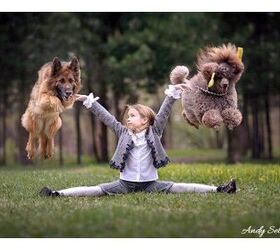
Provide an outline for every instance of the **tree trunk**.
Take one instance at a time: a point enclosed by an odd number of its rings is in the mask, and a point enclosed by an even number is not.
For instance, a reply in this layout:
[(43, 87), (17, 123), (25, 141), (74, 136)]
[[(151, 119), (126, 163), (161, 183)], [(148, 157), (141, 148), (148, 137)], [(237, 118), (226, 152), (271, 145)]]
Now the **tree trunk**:
[(245, 93), (243, 96), (243, 103), (242, 110), (243, 120), (241, 125), (243, 124), (244, 131), (242, 132), (244, 133), (242, 137), (241, 138), (243, 139), (242, 148), (242, 156), (244, 157), (246, 156), (248, 151), (250, 148), (250, 142), (251, 140), (249, 122), (248, 114), (248, 110), (249, 102), (248, 104), (249, 99), (247, 94)]
[(236, 142), (237, 142), (236, 137), (238, 134), (236, 133), (236, 129), (232, 130), (226, 129), (227, 133), (228, 142), (227, 153), (227, 162), (231, 164), (233, 164), (239, 161), (240, 159), (240, 154), (239, 154), (237, 149), (238, 145)]
[[(58, 137), (59, 141), (59, 165), (62, 166), (64, 165), (63, 149), (63, 126), (61, 126), (61, 127), (58, 133), (59, 133), (59, 139)], [(61, 119), (63, 119), (62, 116)]]
[(267, 92), (265, 96), (265, 114), (266, 122), (267, 136), (268, 154), (268, 158), (271, 159), (273, 158), (272, 139), (271, 123), (270, 114), (270, 108), (269, 97), (269, 93)]
[(265, 134), (264, 121), (264, 117), (263, 112), (260, 112), (259, 115), (259, 119), (260, 135), (260, 158), (265, 158), (266, 155), (265, 154), (266, 149), (265, 148)]
[[(100, 160), (99, 153), (98, 155), (97, 132), (97, 128), (96, 119), (94, 115), (90, 112), (88, 112), (91, 123), (91, 127), (92, 143), (92, 151), (94, 155), (96, 161), (99, 162)], [(94, 91), (91, 85), (91, 82), (95, 82), (95, 77), (91, 74), (92, 68), (94, 68), (92, 64), (92, 60), (88, 58), (87, 63), (87, 76), (86, 85), (88, 92), (88, 94)], [(94, 93), (95, 95), (95, 92)]]
[[(107, 126), (102, 123), (101, 124), (101, 131), (99, 139), (101, 152), (100, 159), (101, 162), (108, 162), (108, 147), (107, 130)], [(106, 96), (107, 88), (106, 84), (101, 84), (100, 101), (101, 105), (105, 108), (108, 109), (106, 101), (107, 97)]]
[(3, 165), (4, 165), (3, 160), (3, 131), (2, 133), (3, 129), (3, 124), (4, 120), (3, 113), (3, 94), (0, 89), (0, 166)]
[(21, 124), (21, 118), (27, 106), (22, 104), (27, 104), (26, 100), (26, 96), (30, 97), (29, 96), (26, 92), (25, 78), (24, 76), (25, 72), (22, 72), (22, 74), (21, 81), (19, 81), (18, 90), (18, 95), (19, 99), (18, 100), (18, 113), (17, 124), (18, 138), (17, 142), (18, 148), (18, 162), (19, 162), (23, 165), (32, 164), (33, 162), (28, 159), (27, 156), (25, 149), (28, 138), (28, 133), (23, 127)]
[(223, 141), (221, 133), (221, 131), (215, 131), (216, 144), (216, 148), (218, 149), (222, 149), (223, 147)]
[(6, 154), (6, 127), (7, 113), (6, 111), (8, 107), (7, 106), (7, 93), (5, 88), (3, 91), (3, 95), (1, 95), (2, 99), (1, 97), (0, 107), (1, 105), (0, 116), (2, 117), (2, 121), (1, 126), (2, 124), (1, 131), (1, 143), (0, 148), (2, 148), (2, 153), (0, 163), (0, 165), (6, 165), (7, 161)]
[(234, 151), (233, 140), (233, 136), (232, 131), (227, 129), (228, 146), (227, 151), (227, 162), (230, 163), (235, 163)]
[(236, 163), (241, 161), (246, 157), (249, 146), (249, 142), (250, 138), (249, 134), (248, 117), (248, 98), (246, 94), (243, 95), (242, 113), (243, 117), (242, 122), (238, 127), (231, 131), (227, 129), (228, 146), (227, 155), (227, 161), (230, 163)]
[[(114, 94), (114, 99), (115, 115), (116, 119), (122, 123), (123, 123), (124, 115), (124, 110), (125, 112), (124, 108), (122, 109), (120, 109), (119, 104), (122, 96), (119, 91), (115, 90), (113, 94)], [(116, 147), (118, 142), (115, 138), (114, 142), (114, 146)]]
[(253, 123), (253, 127), (252, 132), (253, 130), (252, 139), (252, 158), (255, 159), (260, 159), (261, 151), (260, 137), (259, 124), (259, 114), (258, 107), (259, 109), (258, 99), (259, 98), (256, 97), (252, 98), (253, 102), (251, 103), (252, 109)]
[(227, 129), (228, 139), (228, 152), (227, 161), (230, 163), (234, 163), (241, 162), (244, 158), (246, 155), (247, 150), (246, 149), (248, 141), (247, 131), (246, 127), (244, 123), (241, 123), (241, 125), (237, 127), (233, 130), (231, 131)]
[(79, 103), (78, 102), (75, 106), (75, 124), (76, 128), (77, 142), (77, 164), (80, 165), (81, 163), (81, 156), (82, 152), (81, 145), (81, 134), (80, 123), (80, 119), (81, 107)]
[(7, 92), (8, 91), (4, 90), (3, 103), (3, 126), (2, 130), (3, 136), (2, 135), (3, 141), (3, 156), (2, 161), (3, 159), (3, 164), (4, 166), (7, 162), (7, 154), (6, 150), (7, 148), (6, 143), (7, 135), (6, 131), (7, 119), (7, 113), (6, 111), (8, 110), (7, 99)]
[[(98, 120), (95, 121), (95, 126), (94, 130), (95, 134), (94, 138), (96, 149), (95, 147), (96, 153), (97, 158), (96, 156), (98, 162), (108, 162), (108, 146), (107, 131), (107, 127), (103, 123)], [(107, 98), (106, 94), (107, 90), (107, 86), (103, 79), (103, 64), (102, 60), (103, 56), (100, 56), (97, 60), (99, 63), (95, 65), (95, 67), (94, 82), (98, 84), (95, 85), (98, 86), (98, 91), (96, 88), (95, 90), (95, 94), (99, 93), (100, 98), (99, 102), (105, 109), (109, 109), (107, 107)], [(99, 127), (99, 132), (98, 130)]]
[(121, 121), (122, 117), (121, 118), (122, 113), (121, 109), (119, 107), (119, 101), (121, 98), (121, 93), (120, 95), (119, 91), (115, 90), (117, 91), (114, 91), (114, 102), (115, 112), (115, 116), (118, 121)]

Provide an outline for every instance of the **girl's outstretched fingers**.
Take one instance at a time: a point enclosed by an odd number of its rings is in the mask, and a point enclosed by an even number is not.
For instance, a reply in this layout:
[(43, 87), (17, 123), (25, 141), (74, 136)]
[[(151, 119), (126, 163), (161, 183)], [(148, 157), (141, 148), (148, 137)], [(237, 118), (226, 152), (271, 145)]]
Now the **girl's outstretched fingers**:
[(183, 83), (185, 84), (180, 84), (174, 85), (177, 90), (182, 90), (182, 91), (188, 88), (189, 87), (187, 83)]
[(87, 98), (87, 96), (85, 95), (76, 94), (75, 97), (76, 97), (75, 101), (82, 101), (82, 102), (86, 100)]

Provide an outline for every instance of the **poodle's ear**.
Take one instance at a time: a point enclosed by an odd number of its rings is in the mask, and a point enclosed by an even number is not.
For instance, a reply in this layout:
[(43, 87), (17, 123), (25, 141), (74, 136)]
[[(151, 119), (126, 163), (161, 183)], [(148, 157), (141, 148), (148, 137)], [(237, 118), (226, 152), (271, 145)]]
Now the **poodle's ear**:
[(61, 61), (60, 61), (58, 57), (56, 57), (53, 59), (52, 66), (51, 75), (54, 76), (56, 76), (62, 67)]
[(218, 64), (216, 63), (207, 63), (203, 65), (202, 68), (201, 73), (202, 71), (202, 73), (205, 78), (205, 79), (210, 80), (212, 76), (213, 72), (214, 74), (218, 68)]

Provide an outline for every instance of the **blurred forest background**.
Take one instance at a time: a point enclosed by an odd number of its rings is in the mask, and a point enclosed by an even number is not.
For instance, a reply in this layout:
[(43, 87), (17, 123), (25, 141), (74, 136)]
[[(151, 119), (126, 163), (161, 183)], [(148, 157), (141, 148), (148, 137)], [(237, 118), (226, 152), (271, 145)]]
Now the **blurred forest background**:
[[(230, 132), (224, 128), (218, 132), (203, 128), (197, 130), (187, 125), (181, 116), (180, 101), (174, 105), (171, 117), (163, 138), (165, 146), (168, 150), (178, 153), (182, 159), (191, 159), (195, 149), (205, 150), (210, 149), (224, 152), (224, 158), (231, 163), (250, 159), (279, 160), (280, 138), (280, 84), (279, 69), (280, 13), (115, 13), (0, 13), (0, 66), (1, 70), (0, 87), (0, 165), (19, 164), (23, 165), (30, 164), (26, 157), (25, 147), (28, 134), (21, 125), (20, 119), (26, 108), (31, 90), (37, 78), (37, 72), (44, 63), (51, 61), (56, 56), (67, 62), (74, 54), (79, 58), (81, 65), (83, 87), (81, 93), (86, 94), (91, 92), (100, 97), (100, 103), (104, 106), (120, 120), (125, 104), (140, 103), (151, 106), (156, 112), (164, 97), (163, 91), (168, 85), (170, 70), (177, 65), (187, 65), (193, 75), (196, 71), (196, 56), (200, 48), (210, 45), (219, 45), (230, 42), (244, 48), (244, 57), (245, 71), (237, 86), (239, 98), (239, 107), (244, 117), (242, 125)], [(113, 152), (116, 141), (113, 134), (79, 103), (75, 103), (74, 108), (62, 113), (63, 125), (56, 138), (56, 155), (52, 161), (58, 162), (62, 165), (68, 163), (107, 162)]]

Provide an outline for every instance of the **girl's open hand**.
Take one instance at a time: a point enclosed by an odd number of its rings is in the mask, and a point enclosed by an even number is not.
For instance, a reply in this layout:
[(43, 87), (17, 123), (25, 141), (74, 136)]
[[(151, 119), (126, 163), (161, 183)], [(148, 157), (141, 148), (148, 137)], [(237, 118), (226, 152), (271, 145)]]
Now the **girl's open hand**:
[(174, 86), (176, 90), (181, 90), (182, 91), (188, 88), (189, 86), (189, 81), (184, 82), (186, 83), (180, 84), (175, 84)]
[(87, 95), (83, 95), (77, 94), (75, 95), (76, 97), (75, 101), (79, 101), (83, 102), (87, 99)]

